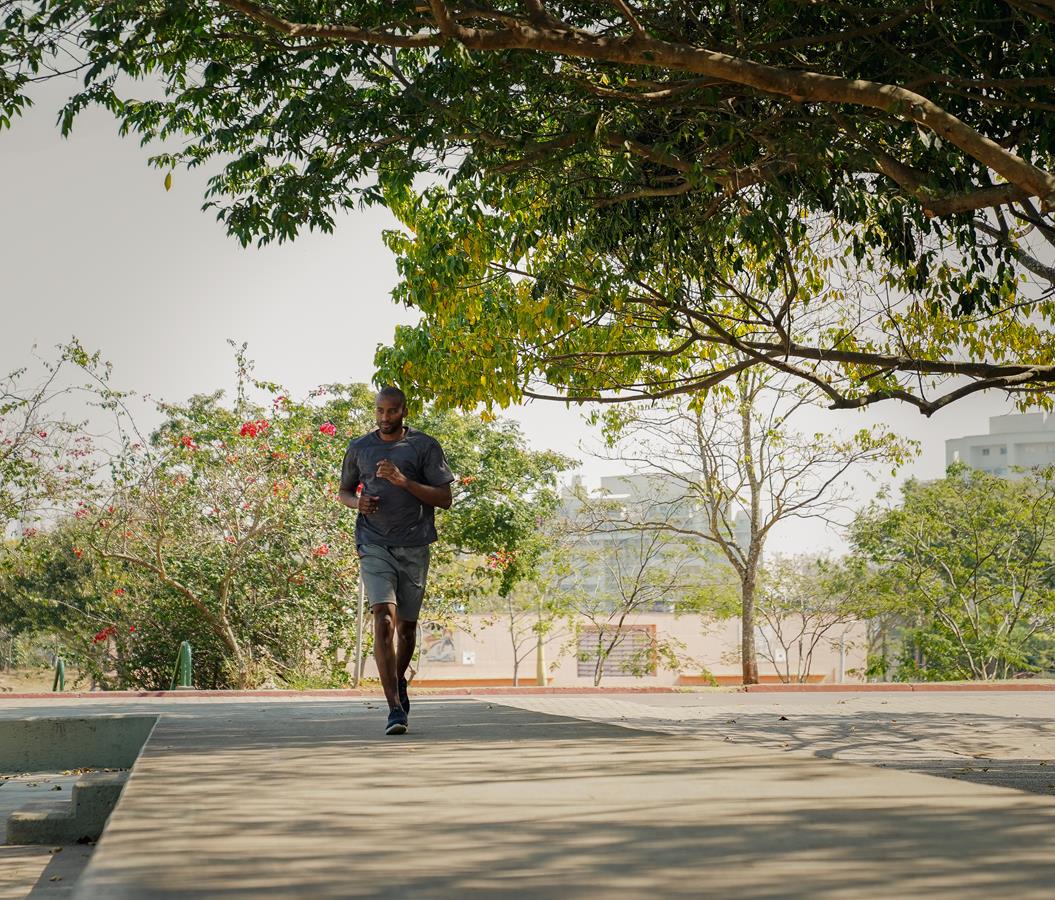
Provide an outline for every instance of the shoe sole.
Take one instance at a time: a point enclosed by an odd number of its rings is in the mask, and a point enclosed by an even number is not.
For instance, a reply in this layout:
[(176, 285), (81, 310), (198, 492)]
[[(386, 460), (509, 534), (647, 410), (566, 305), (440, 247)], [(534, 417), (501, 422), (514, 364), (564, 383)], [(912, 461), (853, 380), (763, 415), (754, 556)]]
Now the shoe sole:
[(387, 735), (399, 735), (407, 732), (407, 725), (402, 723), (394, 723), (386, 728), (385, 733)]

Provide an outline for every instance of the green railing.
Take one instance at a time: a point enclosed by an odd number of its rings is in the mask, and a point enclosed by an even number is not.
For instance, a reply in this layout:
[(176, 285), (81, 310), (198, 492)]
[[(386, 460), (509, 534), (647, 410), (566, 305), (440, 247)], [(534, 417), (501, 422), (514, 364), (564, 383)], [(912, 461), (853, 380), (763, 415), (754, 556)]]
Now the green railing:
[(171, 690), (184, 689), (192, 689), (192, 655), (190, 643), (185, 640), (180, 645), (170, 687)]

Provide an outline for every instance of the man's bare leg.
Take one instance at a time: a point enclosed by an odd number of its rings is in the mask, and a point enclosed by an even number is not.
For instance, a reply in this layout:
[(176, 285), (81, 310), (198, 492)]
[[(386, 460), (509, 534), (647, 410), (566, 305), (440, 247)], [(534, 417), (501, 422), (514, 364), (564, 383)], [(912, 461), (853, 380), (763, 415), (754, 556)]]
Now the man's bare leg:
[(377, 604), (372, 607), (374, 618), (374, 656), (382, 686), (390, 710), (402, 709), (398, 694), (397, 660), (395, 644), (396, 624), (397, 620), (395, 604)]
[(405, 676), (413, 656), (416, 641), (417, 621), (411, 621), (397, 620), (396, 664), (397, 684), (399, 691), (399, 697), (403, 709), (409, 716), (410, 706), (409, 694)]
[(397, 620), (397, 640), (396, 673), (398, 678), (404, 678), (412, 660), (416, 644), (417, 626), (417, 621), (409, 621)]

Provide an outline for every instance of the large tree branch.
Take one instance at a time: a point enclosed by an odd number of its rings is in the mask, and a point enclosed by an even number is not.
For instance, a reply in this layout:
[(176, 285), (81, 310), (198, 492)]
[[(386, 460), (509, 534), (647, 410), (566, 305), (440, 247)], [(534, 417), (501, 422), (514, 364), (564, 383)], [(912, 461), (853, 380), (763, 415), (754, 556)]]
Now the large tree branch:
[(846, 105), (876, 109), (934, 132), (1029, 196), (1039, 197), (1043, 213), (1055, 208), (1055, 177), (997, 143), (921, 94), (896, 85), (768, 65), (718, 51), (656, 39), (637, 31), (630, 37), (613, 37), (526, 23), (497, 29), (484, 29), (462, 25), (443, 0), (428, 0), (439, 33), (425, 31), (412, 34), (346, 25), (316, 25), (290, 22), (247, 0), (219, 0), (223, 5), (292, 37), (323, 38), (396, 47), (434, 47), (453, 39), (470, 49), (483, 51), (526, 50), (653, 69), (660, 67), (720, 79), (800, 102)]

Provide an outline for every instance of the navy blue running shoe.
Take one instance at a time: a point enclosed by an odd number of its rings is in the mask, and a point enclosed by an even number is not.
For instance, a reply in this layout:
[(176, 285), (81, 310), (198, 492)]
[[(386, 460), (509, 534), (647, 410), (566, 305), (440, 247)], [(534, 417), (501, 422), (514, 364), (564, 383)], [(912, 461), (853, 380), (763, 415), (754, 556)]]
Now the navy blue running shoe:
[(407, 732), (408, 720), (406, 713), (401, 709), (392, 709), (389, 715), (385, 731), (385, 735), (400, 735)]

